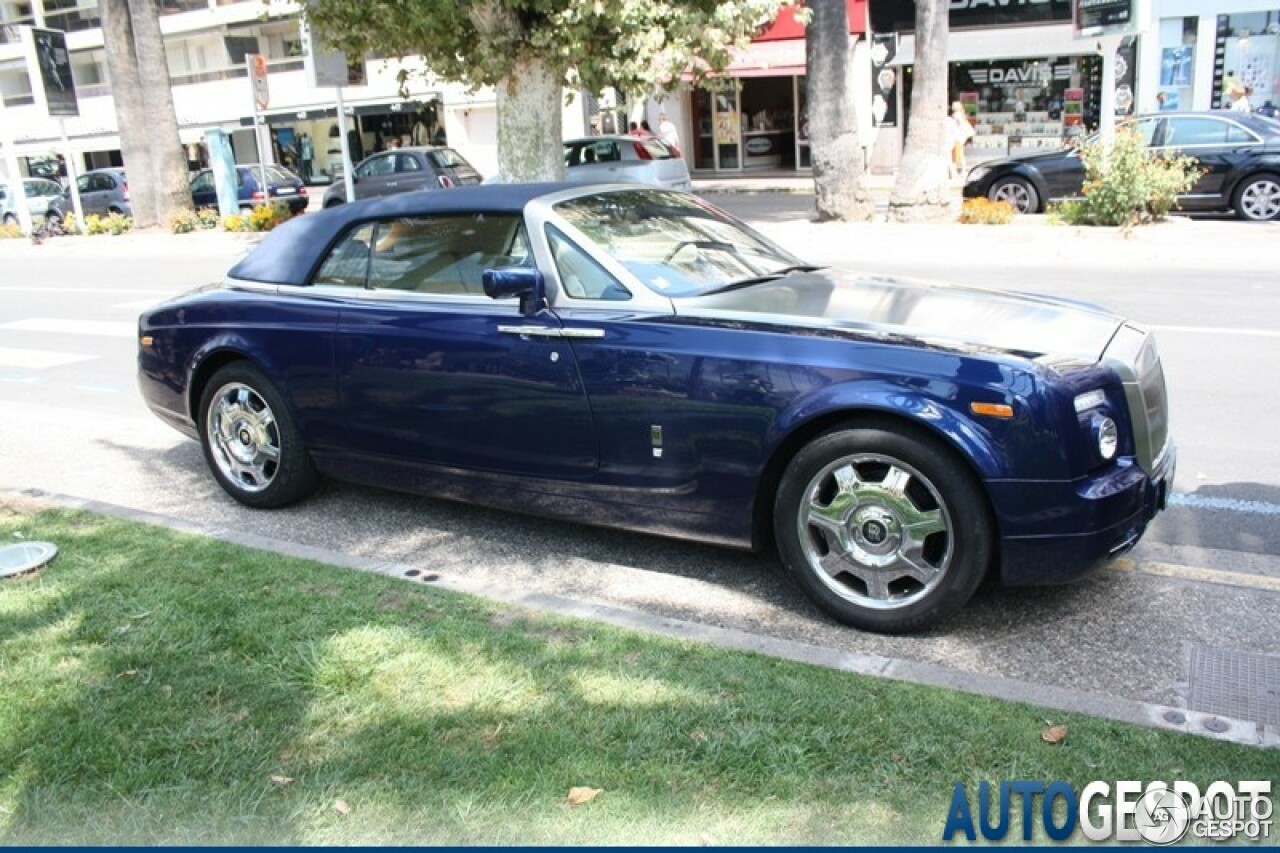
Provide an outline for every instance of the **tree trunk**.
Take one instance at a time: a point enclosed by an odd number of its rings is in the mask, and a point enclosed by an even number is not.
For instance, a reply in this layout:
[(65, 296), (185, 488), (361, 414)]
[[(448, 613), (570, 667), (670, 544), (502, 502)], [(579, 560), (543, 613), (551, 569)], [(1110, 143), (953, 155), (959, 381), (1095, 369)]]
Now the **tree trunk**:
[(147, 127), (152, 141), (150, 153), (153, 179), (153, 196), (159, 221), (163, 223), (175, 211), (192, 209), (186, 156), (181, 144), (173, 101), (172, 87), (155, 0), (128, 0), (137, 55), (139, 75), (147, 111)]
[(889, 202), (889, 220), (901, 222), (928, 222), (951, 221), (955, 215), (950, 179), (949, 153), (946, 149), (947, 80), (948, 0), (916, 0), (914, 81), (910, 109), (910, 126), (907, 136), (903, 159)]
[(153, 191), (154, 183), (150, 152), (149, 119), (138, 70), (133, 27), (127, 0), (100, 0), (105, 56), (115, 109), (123, 159), (129, 184), (132, 215), (136, 227), (148, 227), (157, 224), (157, 212)]
[(514, 74), (497, 86), (498, 173), (508, 182), (557, 181), (563, 179), (564, 171), (562, 140), (562, 92), (563, 76), (545, 62), (538, 60), (519, 61)]
[(807, 96), (809, 131), (818, 220), (870, 221), (875, 211), (874, 201), (863, 186), (864, 167), (863, 154), (857, 135), (856, 117), (849, 85), (850, 49), (848, 15), (845, 0), (807, 0), (813, 15), (806, 32)]

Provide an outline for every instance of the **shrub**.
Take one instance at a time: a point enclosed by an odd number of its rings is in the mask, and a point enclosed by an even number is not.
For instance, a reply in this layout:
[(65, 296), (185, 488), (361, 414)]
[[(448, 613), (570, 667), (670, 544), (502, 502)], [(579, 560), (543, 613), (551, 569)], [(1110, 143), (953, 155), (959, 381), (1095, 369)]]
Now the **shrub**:
[(286, 206), (274, 203), (257, 205), (249, 212), (248, 221), (249, 230), (260, 232), (269, 231), (288, 219), (290, 215)]
[(64, 234), (69, 235), (81, 234), (82, 230), (78, 221), (74, 213), (69, 212), (64, 215), (61, 227)]
[(133, 228), (133, 221), (131, 217), (115, 212), (110, 212), (104, 220), (104, 230), (111, 235), (119, 235), (127, 232)]
[(98, 215), (90, 214), (85, 217), (84, 224), (84, 233), (88, 235), (99, 235), (106, 232), (105, 218)]
[(223, 229), (230, 232), (238, 232), (247, 230), (247, 226), (246, 217), (238, 214), (233, 214), (225, 217), (220, 221)]
[(19, 225), (12, 223), (0, 223), (0, 239), (11, 239), (23, 236)]
[(962, 207), (959, 222), (963, 224), (1002, 225), (1011, 222), (1016, 213), (1014, 206), (1007, 201), (995, 201), (982, 197), (964, 200)]
[(219, 212), (214, 208), (202, 208), (196, 211), (196, 215), (200, 229), (213, 229), (219, 226)]
[(190, 233), (200, 227), (200, 219), (194, 211), (185, 209), (180, 209), (171, 212), (167, 218), (167, 226), (172, 234)]
[(1150, 153), (1142, 136), (1132, 129), (1118, 129), (1111, 146), (1098, 142), (1081, 146), (1080, 155), (1085, 171), (1082, 198), (1056, 206), (1056, 215), (1069, 224), (1077, 225), (1130, 226), (1161, 219), (1176, 206), (1177, 196), (1188, 191), (1200, 176), (1200, 168), (1194, 158), (1154, 156)]

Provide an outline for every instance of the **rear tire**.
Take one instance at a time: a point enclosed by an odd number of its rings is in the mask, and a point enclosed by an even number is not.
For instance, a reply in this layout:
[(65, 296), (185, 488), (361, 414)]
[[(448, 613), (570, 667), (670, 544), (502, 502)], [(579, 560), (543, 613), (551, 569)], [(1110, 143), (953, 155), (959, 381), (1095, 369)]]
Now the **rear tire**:
[(304, 446), (285, 401), (271, 382), (258, 369), (241, 361), (224, 367), (214, 374), (201, 395), (197, 425), (206, 462), (218, 483), (231, 497), (246, 505), (257, 508), (280, 507), (299, 500), (313, 491), (319, 482), (319, 476)]
[(986, 574), (994, 553), (994, 531), (983, 490), (955, 454), (928, 435), (896, 426), (882, 428), (871, 425), (839, 428), (820, 435), (797, 453), (786, 469), (775, 498), (774, 531), (780, 554), (792, 577), (816, 604), (840, 621), (860, 629), (888, 633), (904, 633), (929, 627), (967, 603)]
[(997, 180), (988, 190), (988, 198), (993, 201), (1004, 201), (1010, 203), (1019, 214), (1033, 214), (1038, 212), (1040, 203), (1038, 192), (1032, 183), (1024, 178), (1014, 177), (1008, 177)]
[(1270, 221), (1280, 218), (1280, 177), (1268, 174), (1254, 176), (1245, 180), (1235, 192), (1232, 205), (1238, 217), (1250, 221)]

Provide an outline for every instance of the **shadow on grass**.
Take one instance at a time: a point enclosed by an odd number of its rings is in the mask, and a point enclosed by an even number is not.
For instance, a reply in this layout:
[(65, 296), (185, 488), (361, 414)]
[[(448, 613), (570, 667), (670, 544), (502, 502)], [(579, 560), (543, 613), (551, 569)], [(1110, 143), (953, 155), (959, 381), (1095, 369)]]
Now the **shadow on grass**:
[[(37, 577), (0, 586), (0, 841), (10, 844), (339, 843), (823, 843), (937, 841), (954, 779), (1157, 778), (1171, 766), (1265, 779), (1263, 753), (1095, 721), (1074, 720), (1071, 747), (1057, 750), (1038, 741), (1043, 716), (1034, 710), (519, 612), (386, 577), (360, 574), (82, 514), (52, 512), (30, 520), (0, 514), (0, 535), (15, 529), (60, 543), (61, 557)], [(573, 785), (604, 789), (596, 801), (574, 809), (564, 803)]]

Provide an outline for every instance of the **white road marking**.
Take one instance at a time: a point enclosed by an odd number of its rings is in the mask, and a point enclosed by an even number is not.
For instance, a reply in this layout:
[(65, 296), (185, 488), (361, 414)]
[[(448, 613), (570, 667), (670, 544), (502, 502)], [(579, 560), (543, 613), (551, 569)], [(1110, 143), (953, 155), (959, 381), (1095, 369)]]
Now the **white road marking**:
[(53, 351), (10, 348), (0, 347), (0, 366), (33, 369), (43, 369), (71, 364), (94, 359), (98, 356)]
[(1280, 515), (1280, 504), (1261, 501), (1216, 497), (1209, 497), (1183, 493), (1171, 493), (1168, 500), (1170, 505), (1191, 507), (1195, 509), (1218, 510), (1252, 514), (1271, 515)]
[(0, 324), (0, 330), (6, 330), (49, 333), (134, 338), (138, 332), (135, 324), (123, 322), (74, 320), (51, 318), (30, 318)]
[(1280, 337), (1280, 330), (1216, 327), (1206, 327), (1171, 325), (1144, 325), (1143, 327), (1156, 331), (1183, 333), (1213, 334), (1262, 337)]

